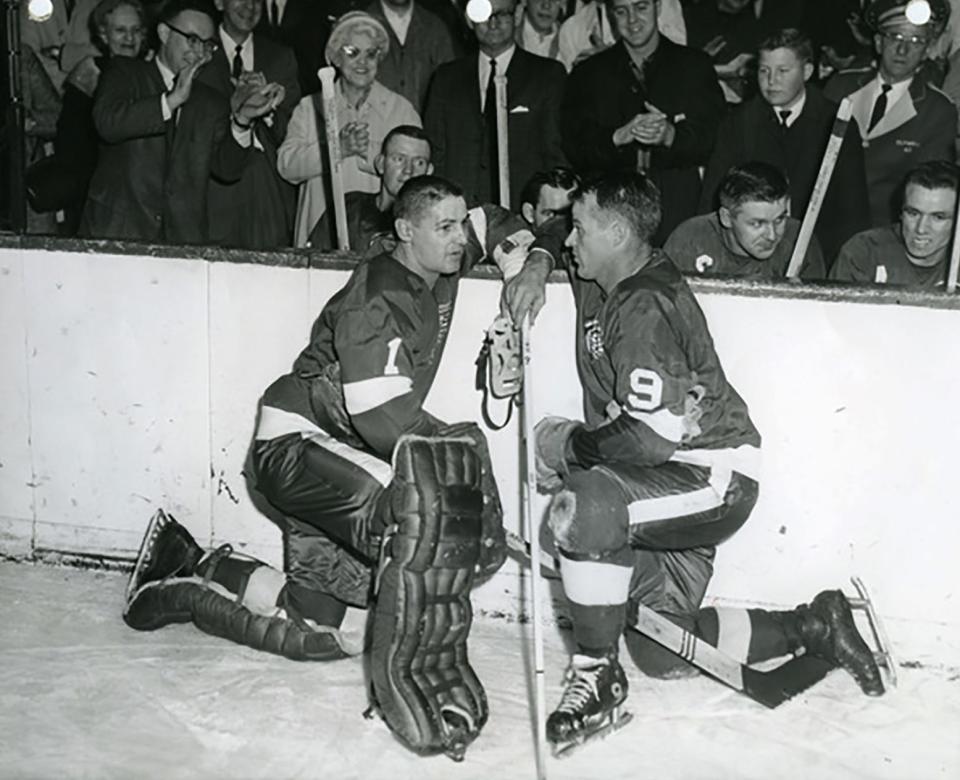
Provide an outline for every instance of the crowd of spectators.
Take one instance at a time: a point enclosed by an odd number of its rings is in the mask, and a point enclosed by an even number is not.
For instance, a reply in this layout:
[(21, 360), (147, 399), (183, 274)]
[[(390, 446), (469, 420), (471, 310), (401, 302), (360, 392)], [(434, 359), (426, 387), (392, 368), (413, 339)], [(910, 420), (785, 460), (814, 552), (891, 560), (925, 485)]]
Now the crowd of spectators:
[(196, 243), (260, 250), (337, 246), (325, 112), (317, 70), (333, 65), (340, 176), (345, 191), (351, 248), (364, 254), (391, 230), (390, 208), (407, 178), (432, 171), (462, 186), (469, 206), (501, 202), (494, 76), (506, 74), (509, 204), (534, 227), (564, 211), (579, 180), (610, 170), (643, 170), (660, 189), (663, 217), (654, 241), (687, 273), (776, 279), (786, 273), (842, 101), (852, 110), (800, 269), (800, 278), (938, 288), (944, 283), (957, 206), (958, 108), (960, 97), (960, 0), (925, 0), (926, 17), (905, 0), (495, 0), (486, 22), (469, 22), (461, 0), (149, 0), (54, 0), (52, 17), (36, 22), (22, 2), (22, 64), (29, 144), (28, 199), (33, 230), (95, 238)]

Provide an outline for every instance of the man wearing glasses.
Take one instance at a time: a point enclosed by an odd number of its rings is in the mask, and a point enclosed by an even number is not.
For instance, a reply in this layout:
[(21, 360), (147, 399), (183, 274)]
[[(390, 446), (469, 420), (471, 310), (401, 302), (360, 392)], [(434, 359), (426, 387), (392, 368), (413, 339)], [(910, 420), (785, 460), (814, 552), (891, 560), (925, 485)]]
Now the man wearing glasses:
[(252, 78), (242, 79), (230, 100), (194, 79), (218, 48), (212, 8), (197, 0), (174, 0), (161, 12), (157, 29), (160, 46), (153, 62), (132, 59), (116, 62), (103, 74), (93, 107), (94, 122), (101, 139), (100, 153), (83, 213), (80, 232), (87, 237), (157, 241), (186, 244), (203, 243), (208, 239), (206, 200), (211, 175), (222, 181), (238, 180), (246, 164), (252, 140), (252, 120), (271, 112), (283, 98), (283, 88)]
[(874, 0), (864, 11), (866, 21), (873, 30), (878, 67), (867, 71), (838, 73), (826, 84), (825, 95), (834, 102), (848, 96), (863, 140), (871, 225), (881, 227), (895, 221), (897, 189), (909, 171), (920, 163), (931, 160), (954, 161), (954, 140), (957, 129), (957, 112), (947, 97), (923, 78), (921, 70), (930, 43), (934, 41), (948, 20), (950, 10), (947, 0), (911, 0)]

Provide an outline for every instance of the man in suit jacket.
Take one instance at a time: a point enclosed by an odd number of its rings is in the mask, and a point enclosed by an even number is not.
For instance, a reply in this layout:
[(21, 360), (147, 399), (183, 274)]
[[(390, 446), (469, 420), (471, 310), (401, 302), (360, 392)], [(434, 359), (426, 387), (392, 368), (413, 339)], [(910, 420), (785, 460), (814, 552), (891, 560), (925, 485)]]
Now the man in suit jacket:
[(413, 0), (375, 0), (365, 10), (379, 20), (387, 31), (389, 39), (388, 51), (378, 70), (377, 80), (384, 86), (408, 99), (419, 114), (423, 114), (430, 78), (439, 66), (455, 58), (454, 40), (449, 27), (441, 19)]
[(102, 75), (94, 102), (94, 121), (103, 142), (81, 222), (81, 236), (201, 244), (207, 240), (206, 204), (209, 181), (212, 174), (223, 180), (238, 180), (247, 161), (254, 119), (273, 110), (283, 95), (255, 84), (245, 84), (228, 100), (194, 78), (216, 48), (215, 28), (210, 9), (196, 0), (173, 0), (160, 16), (157, 32), (161, 45), (154, 62), (118, 58)]
[(899, 209), (898, 197), (905, 175), (920, 163), (930, 160), (954, 161), (954, 141), (957, 131), (957, 111), (946, 96), (923, 79), (919, 72), (929, 46), (935, 39), (948, 14), (947, 0), (929, 0), (931, 18), (924, 24), (913, 24), (906, 17), (907, 2), (899, 0), (876, 0), (866, 11), (865, 18), (877, 32), (873, 41), (878, 54), (879, 68), (857, 72), (840, 72), (830, 79), (825, 88), (826, 97), (835, 100), (848, 96), (852, 103), (853, 117), (859, 126), (863, 141), (872, 227), (882, 227), (894, 221)]
[[(837, 105), (825, 99), (820, 91), (807, 83), (813, 72), (813, 51), (810, 39), (796, 30), (787, 28), (769, 37), (760, 44), (758, 74), (759, 94), (735, 109), (721, 123), (716, 144), (705, 173), (699, 211), (705, 214), (713, 211), (719, 182), (731, 167), (754, 161), (767, 162), (788, 174), (791, 215), (802, 219), (810, 199), (837, 110)], [(861, 138), (855, 122), (849, 122), (815, 229), (828, 265), (848, 238), (870, 226)]]
[(294, 187), (280, 177), (277, 168), (277, 149), (284, 139), (291, 114), (300, 97), (296, 60), (289, 48), (253, 31), (262, 16), (262, 0), (215, 0), (223, 18), (218, 33), (220, 47), (198, 78), (229, 99), (242, 74), (261, 74), (264, 81), (284, 86), (284, 99), (272, 113), (255, 121), (253, 149), (240, 181), (228, 184), (211, 181), (208, 203), (209, 239), (214, 244), (251, 249), (272, 249), (291, 245), (296, 193)]
[(469, 206), (500, 201), (497, 153), (496, 110), (493, 76), (504, 72), (507, 82), (509, 177), (511, 210), (518, 211), (523, 185), (537, 172), (565, 163), (559, 128), (559, 117), (565, 73), (559, 62), (530, 54), (517, 47), (514, 41), (515, 0), (493, 0), (490, 19), (475, 26), (480, 55), (468, 56), (437, 68), (431, 87), (424, 119), (424, 127), (434, 146), (433, 161), (437, 173), (457, 183), (463, 188)]
[(706, 163), (714, 144), (718, 125), (724, 109), (724, 99), (709, 58), (703, 52), (675, 44), (660, 34), (656, 23), (660, 0), (607, 0), (606, 8), (620, 38), (616, 44), (575, 66), (568, 79), (561, 118), (564, 150), (575, 168), (584, 175), (627, 169), (645, 170), (660, 190), (663, 214), (660, 227), (652, 240), (659, 247), (677, 224), (696, 213), (700, 191), (699, 166)]

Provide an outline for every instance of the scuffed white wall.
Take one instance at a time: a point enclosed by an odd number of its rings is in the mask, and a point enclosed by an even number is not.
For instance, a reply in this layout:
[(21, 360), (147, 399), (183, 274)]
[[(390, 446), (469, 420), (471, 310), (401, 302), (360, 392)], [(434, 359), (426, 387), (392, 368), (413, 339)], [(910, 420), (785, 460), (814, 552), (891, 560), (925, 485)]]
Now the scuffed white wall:
[[(281, 558), (278, 530), (253, 504), (242, 474), (260, 393), (296, 358), (324, 301), (345, 281), (348, 272), (159, 258), (0, 248), (0, 552), (14, 554), (50, 551), (133, 556), (147, 519), (157, 505), (169, 509), (205, 544), (225, 542), (277, 564)], [(951, 664), (960, 643), (953, 574), (960, 538), (954, 443), (960, 430), (960, 373), (954, 347), (960, 316), (957, 310), (703, 292), (700, 297), (730, 379), (747, 401), (764, 438), (764, 472), (760, 501), (746, 527), (720, 550), (709, 598), (735, 603), (791, 605), (859, 573), (873, 588), (902, 657)], [(445, 357), (427, 407), (446, 420), (479, 419), (479, 395), (473, 389), (474, 362), (484, 331), (496, 312), (500, 284), (482, 278), (464, 281)], [(553, 284), (534, 332), (536, 414), (579, 415), (580, 397), (573, 360), (573, 309), (567, 285)], [(511, 529), (516, 529), (519, 492), (516, 419), (505, 430), (488, 434)], [(475, 594), (477, 608), (512, 613), (520, 609), (518, 567), (511, 563)], [(503, 402), (491, 401), (495, 419), (504, 413)]]

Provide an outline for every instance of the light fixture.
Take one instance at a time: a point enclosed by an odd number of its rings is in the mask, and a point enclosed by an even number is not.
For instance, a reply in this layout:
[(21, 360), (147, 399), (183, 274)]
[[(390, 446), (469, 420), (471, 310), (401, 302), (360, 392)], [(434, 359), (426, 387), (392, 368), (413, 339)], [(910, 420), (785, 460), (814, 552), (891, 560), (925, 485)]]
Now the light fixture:
[(44, 22), (51, 18), (53, 14), (54, 8), (52, 0), (28, 0), (27, 9), (29, 20), (36, 22)]
[(481, 23), (486, 22), (490, 18), (492, 11), (492, 5), (490, 0), (469, 0), (466, 7), (466, 13), (468, 18), (475, 23)]
[(908, 21), (913, 24), (919, 26), (925, 25), (930, 21), (932, 14), (930, 5), (928, 0), (910, 0), (905, 9), (905, 15)]

